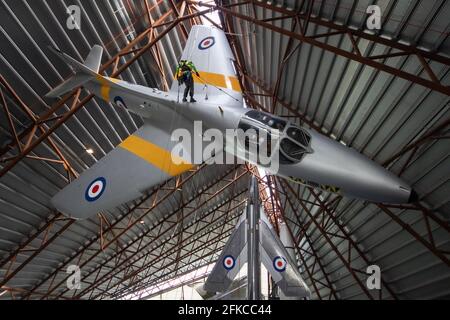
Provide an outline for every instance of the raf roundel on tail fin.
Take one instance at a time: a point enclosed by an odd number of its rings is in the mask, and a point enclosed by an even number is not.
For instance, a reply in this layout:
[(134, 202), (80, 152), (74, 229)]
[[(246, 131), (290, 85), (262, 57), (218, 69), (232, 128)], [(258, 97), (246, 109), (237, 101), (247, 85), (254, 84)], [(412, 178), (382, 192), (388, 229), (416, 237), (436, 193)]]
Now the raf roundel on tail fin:
[(200, 41), (198, 47), (200, 50), (204, 50), (208, 49), (214, 45), (215, 43), (215, 38), (211, 36), (209, 36)]
[[(184, 50), (179, 60), (191, 61), (198, 71), (200, 76), (193, 74), (195, 97), (197, 101), (214, 104), (234, 106), (242, 108), (242, 94), (239, 82), (234, 65), (233, 66), (234, 57), (227, 38), (223, 30), (215, 27), (197, 25), (192, 27)], [(170, 90), (174, 95), (178, 95), (180, 89), (184, 91), (184, 86), (179, 84), (178, 81), (173, 81), (172, 86)]]
[(223, 265), (225, 269), (230, 270), (234, 268), (235, 264), (235, 260), (233, 256), (229, 255), (228, 255), (224, 257), (223, 261)]
[(286, 269), (286, 265), (287, 263), (285, 258), (280, 256), (278, 256), (273, 259), (273, 266), (276, 271), (280, 272), (284, 272)]

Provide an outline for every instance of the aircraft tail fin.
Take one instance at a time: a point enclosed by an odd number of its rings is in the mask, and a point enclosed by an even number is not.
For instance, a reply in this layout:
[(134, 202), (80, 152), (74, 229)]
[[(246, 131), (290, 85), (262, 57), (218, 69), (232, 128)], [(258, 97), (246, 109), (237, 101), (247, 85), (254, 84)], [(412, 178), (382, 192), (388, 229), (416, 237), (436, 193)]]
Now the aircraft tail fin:
[(230, 286), (233, 280), (238, 273), (242, 266), (247, 260), (247, 250), (246, 227), (245, 213), (244, 213), (235, 229), (231, 235), (216, 264), (208, 277), (203, 289), (210, 293), (223, 292)]
[(44, 96), (49, 98), (57, 97), (61, 96), (61, 95), (83, 85), (87, 82), (97, 77), (101, 62), (101, 57), (103, 52), (103, 48), (99, 45), (95, 45), (91, 50), (85, 61), (85, 63), (83, 64), (77, 61), (68, 55), (64, 53), (58, 49), (53, 47), (49, 47), (57, 56), (70, 66), (75, 73), (75, 75), (71, 77), (53, 89)]
[[(242, 108), (242, 94), (239, 82), (233, 62), (234, 58), (229, 44), (225, 34), (222, 30), (215, 27), (200, 25), (196, 25), (192, 27), (180, 60), (187, 60), (192, 62), (198, 71), (200, 76), (193, 75), (195, 96), (198, 101), (206, 100), (212, 103), (217, 102), (221, 104), (235, 105)], [(171, 92), (176, 93), (180, 90), (178, 82), (176, 80), (172, 82)], [(185, 90), (183, 85), (181, 90)]]
[(296, 264), (273, 229), (264, 212), (261, 212), (260, 235), (260, 243), (261, 261), (272, 276), (272, 278), (286, 296), (302, 298), (306, 297), (309, 298), (311, 294), (309, 289), (305, 282), (304, 282)]
[(96, 73), (98, 73), (100, 68), (102, 55), (103, 53), (103, 49), (104, 48), (99, 45), (94, 45), (91, 50), (86, 59), (84, 65)]
[[(259, 235), (260, 247), (261, 261), (272, 276), (272, 278), (286, 296), (301, 298), (310, 297), (311, 294), (309, 288), (303, 280), (295, 262), (291, 257), (278, 236), (273, 229), (265, 214), (263, 209), (261, 209), (259, 228), (260, 236)], [(223, 292), (227, 290), (238, 273), (242, 265), (247, 262), (247, 220), (244, 212), (236, 228), (229, 239), (204, 285), (203, 289), (210, 293)]]

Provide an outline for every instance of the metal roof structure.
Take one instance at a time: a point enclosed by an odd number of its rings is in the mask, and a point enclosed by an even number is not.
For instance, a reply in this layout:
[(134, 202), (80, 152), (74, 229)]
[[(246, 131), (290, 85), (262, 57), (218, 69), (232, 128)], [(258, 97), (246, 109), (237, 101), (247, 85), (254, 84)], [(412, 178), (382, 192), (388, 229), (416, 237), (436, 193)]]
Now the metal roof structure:
[[(107, 104), (81, 88), (56, 102), (41, 98), (52, 88), (71, 75), (71, 71), (46, 48), (50, 44), (81, 60), (95, 43), (105, 48), (101, 71), (106, 75), (164, 90), (170, 86), (173, 71), (192, 25), (208, 22), (224, 29), (232, 47), (244, 96), (248, 106), (272, 112), (314, 129), (357, 150), (400, 176), (418, 191), (421, 201), (406, 205), (370, 203), (321, 192), (271, 176), (260, 177), (265, 207), (274, 224), (285, 220), (294, 238), (299, 267), (315, 299), (450, 299), (450, 227), (450, 169), (448, 136), (450, 124), (450, 78), (449, 1), (354, 1), (348, 0), (250, 1), (238, 0), (205, 2), (168, 0), (54, 1), (1, 0), (0, 5), (0, 106), (0, 299), (113, 299), (138, 296), (147, 289), (168, 281), (209, 265), (216, 260), (245, 205), (248, 177), (259, 172), (248, 165), (203, 165), (150, 190), (141, 198), (85, 221), (75, 221), (52, 209), (49, 201), (54, 194), (116, 146), (142, 124), (142, 119), (112, 104)], [(381, 30), (367, 30), (367, 6), (379, 4), (382, 13)], [(366, 268), (377, 264), (381, 270), (381, 290), (368, 290)], [(81, 29), (67, 29), (68, 7), (74, 3), (82, 10)], [(70, 290), (67, 286), (69, 265), (81, 267), (81, 290)], [(222, 22), (218, 25), (205, 14), (217, 11)]]

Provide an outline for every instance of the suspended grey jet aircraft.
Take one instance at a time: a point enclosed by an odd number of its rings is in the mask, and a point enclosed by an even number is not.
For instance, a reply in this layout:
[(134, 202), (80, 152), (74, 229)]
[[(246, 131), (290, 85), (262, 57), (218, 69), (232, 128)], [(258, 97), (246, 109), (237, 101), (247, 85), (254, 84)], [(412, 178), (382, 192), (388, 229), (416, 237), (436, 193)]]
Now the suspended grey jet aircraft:
[(225, 292), (230, 286), (243, 265), (247, 262), (247, 296), (249, 300), (261, 300), (261, 289), (260, 282), (261, 276), (260, 265), (263, 264), (271, 275), (273, 280), (286, 297), (309, 298), (311, 293), (309, 288), (303, 280), (296, 264), (268, 220), (263, 208), (260, 204), (259, 190), (256, 178), (253, 176), (250, 181), (249, 194), (246, 210), (229, 239), (205, 283), (203, 289), (210, 293)]
[(80, 86), (84, 87), (107, 102), (111, 102), (143, 117), (145, 121), (143, 126), (52, 198), (52, 202), (56, 209), (75, 218), (88, 218), (103, 210), (111, 209), (125, 202), (138, 198), (149, 188), (190, 169), (194, 166), (187, 155), (180, 156), (184, 163), (176, 162), (172, 151), (178, 142), (170, 139), (174, 129), (183, 128), (195, 134), (193, 121), (202, 121), (204, 130), (214, 128), (223, 132), (228, 129), (254, 129), (258, 132), (270, 132), (275, 128), (279, 130), (279, 176), (304, 184), (349, 196), (377, 202), (396, 203), (406, 203), (416, 199), (416, 193), (402, 180), (384, 168), (357, 152), (308, 128), (301, 127), (289, 121), (270, 114), (244, 107), (240, 87), (233, 64), (233, 56), (225, 35), (221, 29), (205, 26), (193, 26), (181, 59), (192, 61), (200, 73), (200, 77), (194, 76), (197, 103), (179, 103), (179, 87), (176, 80), (168, 93), (98, 74), (103, 48), (95, 45), (83, 64), (56, 49), (55, 53), (75, 71), (75, 75), (48, 93), (46, 97), (57, 97)]

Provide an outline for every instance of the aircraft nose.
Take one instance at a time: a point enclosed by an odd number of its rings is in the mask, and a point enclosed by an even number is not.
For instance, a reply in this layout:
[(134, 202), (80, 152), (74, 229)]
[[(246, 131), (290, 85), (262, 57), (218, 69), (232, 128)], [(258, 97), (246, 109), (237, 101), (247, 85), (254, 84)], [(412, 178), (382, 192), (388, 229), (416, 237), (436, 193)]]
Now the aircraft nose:
[(415, 190), (413, 189), (411, 189), (410, 195), (408, 199), (408, 203), (414, 203), (418, 201), (419, 200), (419, 196)]

